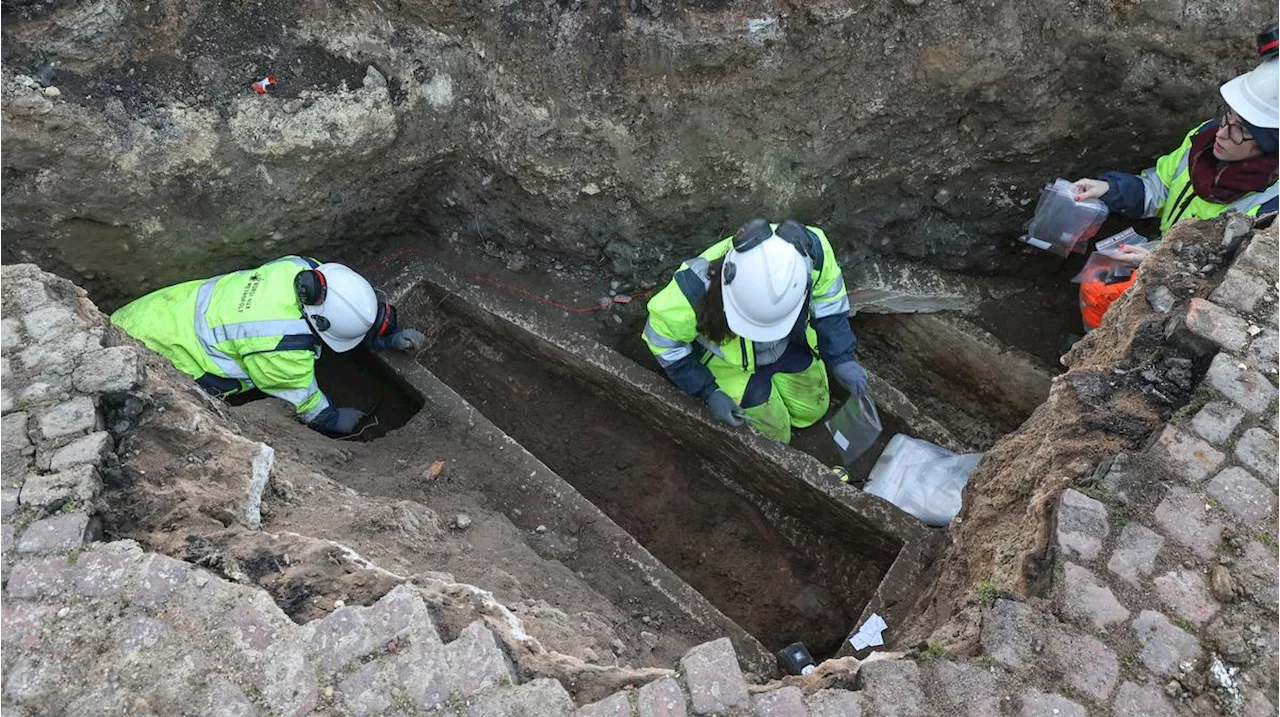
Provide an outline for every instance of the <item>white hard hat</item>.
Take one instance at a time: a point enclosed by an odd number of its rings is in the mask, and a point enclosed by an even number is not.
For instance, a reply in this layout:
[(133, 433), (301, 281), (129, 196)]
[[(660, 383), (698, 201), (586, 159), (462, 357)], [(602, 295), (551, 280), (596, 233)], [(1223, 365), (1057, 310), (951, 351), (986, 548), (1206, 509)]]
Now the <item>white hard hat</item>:
[(791, 243), (773, 233), (761, 242), (743, 251), (732, 249), (726, 255), (721, 273), (724, 304), (728, 326), (737, 335), (752, 341), (763, 342), (776, 341), (788, 335), (795, 324), (807, 298), (810, 266), (807, 258)]
[(1273, 57), (1266, 60), (1254, 69), (1235, 78), (1222, 85), (1220, 89), (1221, 95), (1233, 111), (1245, 121), (1260, 128), (1277, 129), (1280, 125), (1280, 69), (1280, 61)]
[(309, 304), (304, 300), (302, 310), (307, 319), (326, 344), (335, 351), (344, 352), (354, 348), (362, 342), (377, 318), (379, 302), (372, 286), (360, 274), (346, 266), (338, 263), (323, 263), (313, 271), (319, 274), (322, 287), (318, 303)]

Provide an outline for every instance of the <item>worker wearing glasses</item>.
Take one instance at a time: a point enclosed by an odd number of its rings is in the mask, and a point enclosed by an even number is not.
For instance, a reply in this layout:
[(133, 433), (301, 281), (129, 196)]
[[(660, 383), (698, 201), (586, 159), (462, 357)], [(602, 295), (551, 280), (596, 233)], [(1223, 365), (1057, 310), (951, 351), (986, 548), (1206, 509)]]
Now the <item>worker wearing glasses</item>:
[(1204, 123), (1188, 133), (1180, 147), (1157, 160), (1156, 166), (1136, 175), (1119, 172), (1105, 172), (1100, 179), (1081, 179), (1075, 183), (1079, 199), (1100, 198), (1112, 212), (1137, 218), (1159, 217), (1161, 234), (1182, 218), (1213, 218), (1232, 208), (1250, 215), (1277, 211), (1277, 130), (1280, 120), (1277, 98), (1277, 58), (1270, 57), (1257, 68), (1222, 85), (1221, 94), (1228, 104), (1216, 119)]
[[(1098, 179), (1082, 179), (1074, 182), (1078, 201), (1088, 198), (1100, 198), (1111, 212), (1135, 218), (1159, 218), (1162, 236), (1175, 223), (1186, 218), (1211, 219), (1233, 209), (1247, 215), (1256, 216), (1277, 211), (1277, 133), (1280, 126), (1280, 105), (1276, 33), (1274, 24), (1259, 36), (1259, 52), (1265, 59), (1258, 67), (1223, 84), (1219, 90), (1226, 104), (1216, 117), (1191, 130), (1178, 148), (1158, 159), (1156, 165), (1137, 175), (1120, 172), (1106, 172)], [(1134, 274), (1125, 279), (1082, 283), (1080, 301), (1086, 331), (1096, 328), (1109, 305), (1133, 283)], [(1149, 248), (1129, 247), (1122, 249), (1122, 261), (1136, 268), (1149, 253)]]

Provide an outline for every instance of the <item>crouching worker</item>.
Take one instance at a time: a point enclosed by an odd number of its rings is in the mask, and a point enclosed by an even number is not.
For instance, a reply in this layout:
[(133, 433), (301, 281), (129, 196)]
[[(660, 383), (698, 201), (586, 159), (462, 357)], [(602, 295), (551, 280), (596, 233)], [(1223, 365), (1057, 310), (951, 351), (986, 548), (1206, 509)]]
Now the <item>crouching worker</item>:
[(316, 382), (315, 364), (323, 344), (340, 353), (362, 345), (372, 348), (417, 349), (425, 339), (419, 331), (399, 329), (393, 305), (379, 301), (370, 283), (347, 266), (288, 255), (254, 269), (182, 283), (152, 292), (113, 312), (111, 322), (172, 362), (176, 368), (192, 376), (207, 393), (223, 397), (255, 388), (292, 404), (299, 419), (315, 430), (337, 435), (353, 433), (364, 416), (358, 409), (332, 406)]
[(835, 377), (851, 394), (861, 394), (867, 387), (866, 373), (853, 357), (856, 340), (848, 321), (849, 304), (842, 274), (829, 241), (820, 229), (789, 220), (776, 226), (763, 219), (754, 219), (698, 256), (683, 263), (670, 283), (648, 302), (649, 317), (642, 336), (672, 382), (692, 396), (707, 403), (710, 413), (723, 424), (736, 427), (747, 421), (764, 434), (787, 443), (793, 427), (804, 428), (820, 420), (830, 404), (826, 363)]

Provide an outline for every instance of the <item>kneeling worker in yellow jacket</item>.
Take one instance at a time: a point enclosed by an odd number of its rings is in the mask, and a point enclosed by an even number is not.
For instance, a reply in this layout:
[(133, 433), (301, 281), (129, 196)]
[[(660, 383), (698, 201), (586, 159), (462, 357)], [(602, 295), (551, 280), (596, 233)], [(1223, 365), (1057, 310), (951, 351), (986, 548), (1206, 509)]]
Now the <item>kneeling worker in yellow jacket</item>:
[(372, 348), (417, 349), (425, 339), (418, 330), (400, 330), (393, 305), (379, 301), (370, 283), (347, 266), (289, 255), (254, 269), (181, 283), (148, 294), (113, 312), (110, 321), (193, 377), (205, 391), (219, 397), (256, 389), (294, 405), (298, 419), (314, 429), (332, 434), (351, 434), (365, 415), (357, 409), (332, 406), (317, 384), (314, 366), (322, 345), (341, 353), (362, 345)]
[(792, 427), (804, 428), (821, 419), (829, 405), (829, 388), (825, 364), (830, 364), (835, 378), (855, 396), (867, 390), (867, 374), (852, 355), (857, 342), (848, 321), (849, 304), (842, 274), (831, 246), (821, 229), (805, 226), (791, 219), (776, 226), (757, 218), (681, 266), (670, 283), (649, 301), (644, 339), (671, 381), (690, 395), (706, 402), (712, 415), (726, 425), (737, 426), (748, 420), (762, 433), (788, 443)]

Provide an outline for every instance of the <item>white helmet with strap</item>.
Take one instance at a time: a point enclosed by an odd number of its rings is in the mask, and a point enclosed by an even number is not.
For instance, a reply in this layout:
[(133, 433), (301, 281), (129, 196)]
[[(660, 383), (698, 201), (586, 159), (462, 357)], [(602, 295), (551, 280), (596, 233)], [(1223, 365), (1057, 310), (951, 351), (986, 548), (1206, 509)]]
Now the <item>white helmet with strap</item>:
[(325, 262), (315, 269), (301, 272), (295, 282), (305, 317), (327, 346), (338, 352), (344, 352), (354, 348), (364, 341), (379, 315), (379, 302), (372, 286), (357, 272), (342, 264)]
[(733, 246), (725, 257), (721, 273), (721, 283), (727, 322), (732, 333), (752, 341), (765, 342), (780, 340), (789, 334), (805, 305), (808, 294), (811, 261), (799, 246), (778, 235), (766, 219), (755, 219), (742, 226), (734, 235)]

